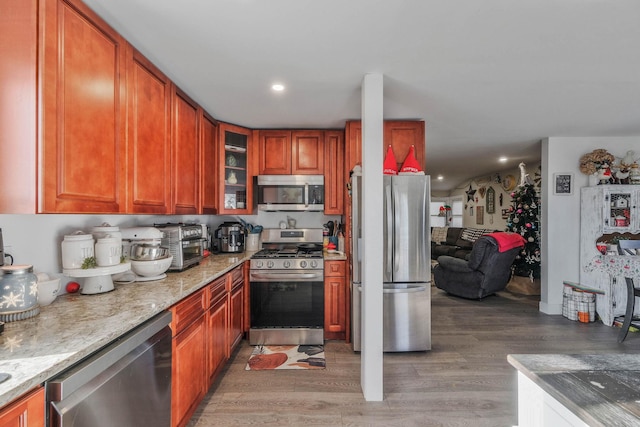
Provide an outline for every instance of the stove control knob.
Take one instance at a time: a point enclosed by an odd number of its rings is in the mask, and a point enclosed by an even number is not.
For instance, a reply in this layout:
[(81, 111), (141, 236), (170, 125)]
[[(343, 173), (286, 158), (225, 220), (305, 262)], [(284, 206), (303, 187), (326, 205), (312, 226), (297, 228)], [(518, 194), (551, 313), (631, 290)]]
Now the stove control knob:
[(263, 266), (263, 262), (261, 261), (257, 261), (256, 260), (255, 265), (258, 268), (262, 268)]
[(267, 268), (273, 268), (274, 264), (274, 262), (272, 261), (268, 261), (267, 264)]
[(310, 262), (311, 268), (317, 268), (317, 261), (313, 260), (311, 261)]
[(307, 266), (307, 262), (303, 260), (300, 263), (300, 267), (302, 268), (306, 268)]
[(289, 268), (291, 266), (291, 262), (289, 261), (284, 261), (283, 264), (284, 268)]

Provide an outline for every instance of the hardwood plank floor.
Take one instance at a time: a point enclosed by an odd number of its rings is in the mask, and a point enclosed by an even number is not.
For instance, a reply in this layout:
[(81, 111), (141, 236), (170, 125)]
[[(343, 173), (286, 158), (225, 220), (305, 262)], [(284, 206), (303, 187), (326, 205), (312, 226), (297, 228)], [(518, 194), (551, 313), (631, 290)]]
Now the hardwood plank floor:
[(623, 344), (616, 343), (618, 328), (608, 327), (599, 322), (586, 324), (567, 320), (561, 316), (550, 316), (538, 312), (538, 297), (519, 296), (504, 292), (481, 301), (471, 301), (453, 297), (432, 286), (432, 350), (427, 352), (384, 354), (384, 402), (364, 402), (360, 386), (360, 355), (351, 351), (350, 345), (340, 341), (330, 341), (325, 344), (326, 369), (314, 371), (245, 371), (245, 366), (252, 349), (246, 341), (241, 344), (189, 423), (190, 427), (231, 426), (464, 426), (490, 427), (517, 425), (517, 387), (516, 370), (507, 363), (507, 355), (520, 353), (567, 354), (636, 353), (640, 350), (640, 333), (631, 333)]

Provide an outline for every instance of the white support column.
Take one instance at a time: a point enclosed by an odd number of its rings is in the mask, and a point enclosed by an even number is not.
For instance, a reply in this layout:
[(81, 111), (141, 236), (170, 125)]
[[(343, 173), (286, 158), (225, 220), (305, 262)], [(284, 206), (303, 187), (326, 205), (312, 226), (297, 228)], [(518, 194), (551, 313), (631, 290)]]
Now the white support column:
[(383, 76), (379, 74), (367, 74), (364, 78), (362, 88), (362, 228), (362, 280), (363, 286), (361, 307), (362, 311), (361, 385), (365, 401), (383, 401), (383, 393), (383, 262), (383, 203)]

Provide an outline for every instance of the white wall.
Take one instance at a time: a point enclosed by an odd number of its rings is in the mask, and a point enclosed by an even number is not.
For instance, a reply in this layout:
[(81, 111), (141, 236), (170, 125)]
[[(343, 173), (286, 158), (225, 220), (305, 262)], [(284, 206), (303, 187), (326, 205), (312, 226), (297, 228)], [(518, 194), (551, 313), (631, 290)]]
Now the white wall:
[[(498, 171), (490, 175), (477, 177), (473, 178), (451, 192), (451, 196), (461, 195), (465, 207), (463, 215), (463, 227), (493, 229), (502, 231), (506, 230), (507, 219), (502, 217), (502, 209), (508, 209), (511, 205), (511, 194), (513, 190), (507, 191), (504, 189), (502, 183), (496, 182), (496, 175), (502, 180), (509, 175), (516, 180), (516, 186), (520, 181), (520, 168), (516, 167)], [(495, 192), (495, 214), (489, 214), (486, 211), (486, 193), (482, 196), (478, 190), (481, 185), (487, 189), (491, 186)], [(533, 179), (536, 172), (539, 172), (540, 164), (536, 163), (537, 164), (525, 165), (526, 172)], [(477, 224), (477, 217), (475, 207), (480, 206), (485, 207), (482, 224)], [(467, 192), (470, 186), (476, 191), (473, 201), (468, 201)], [(473, 208), (473, 215), (470, 214), (470, 208)], [(502, 195), (502, 206), (499, 201)]]
[[(579, 171), (579, 160), (581, 156), (597, 148), (604, 148), (617, 157), (623, 157), (628, 150), (634, 150), (640, 157), (640, 137), (617, 138), (611, 137), (550, 137), (542, 142), (542, 184), (541, 249), (542, 257), (541, 281), (542, 291), (540, 311), (550, 314), (561, 314), (563, 284), (563, 280), (579, 282), (580, 209), (580, 188), (588, 185), (588, 177)], [(553, 174), (567, 172), (573, 173), (575, 181), (574, 192), (571, 196), (553, 195)]]

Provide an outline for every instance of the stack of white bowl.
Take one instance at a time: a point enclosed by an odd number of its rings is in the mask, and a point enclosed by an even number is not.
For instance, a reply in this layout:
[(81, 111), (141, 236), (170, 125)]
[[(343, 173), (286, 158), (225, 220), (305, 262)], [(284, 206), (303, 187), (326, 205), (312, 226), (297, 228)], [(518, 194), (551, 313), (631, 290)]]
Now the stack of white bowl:
[(159, 276), (166, 272), (170, 266), (173, 258), (168, 248), (161, 246), (159, 242), (136, 242), (131, 244), (129, 257), (132, 271), (139, 276), (148, 277), (152, 277)]

